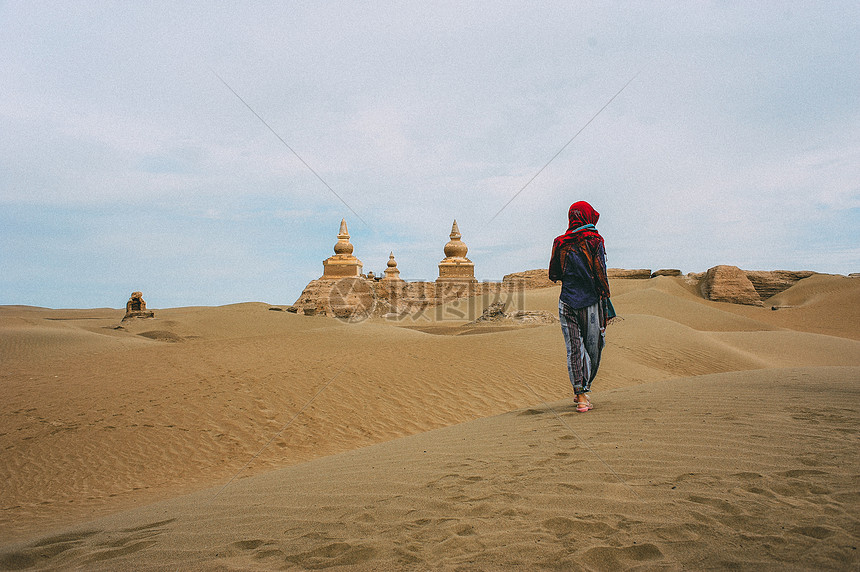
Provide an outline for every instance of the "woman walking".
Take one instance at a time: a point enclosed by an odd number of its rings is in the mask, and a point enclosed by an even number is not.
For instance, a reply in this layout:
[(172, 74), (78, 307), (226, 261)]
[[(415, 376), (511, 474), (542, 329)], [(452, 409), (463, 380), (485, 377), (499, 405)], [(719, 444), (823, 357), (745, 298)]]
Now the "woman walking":
[(580, 201), (572, 204), (568, 212), (569, 224), (567, 232), (554, 239), (548, 277), (553, 281), (563, 281), (559, 302), (559, 315), (567, 352), (569, 376), (576, 396), (577, 412), (586, 412), (592, 408), (587, 394), (599, 367), (602, 349), (605, 343), (605, 331), (610, 292), (606, 269), (604, 241), (596, 229), (599, 214), (588, 202)]

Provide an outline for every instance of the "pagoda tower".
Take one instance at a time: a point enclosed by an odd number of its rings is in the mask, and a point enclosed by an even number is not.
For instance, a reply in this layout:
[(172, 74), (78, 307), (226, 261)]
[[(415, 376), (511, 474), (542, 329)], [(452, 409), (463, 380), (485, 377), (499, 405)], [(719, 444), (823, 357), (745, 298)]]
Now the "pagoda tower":
[(349, 241), (350, 237), (345, 219), (341, 219), (340, 230), (337, 236), (338, 241), (334, 246), (334, 255), (323, 261), (324, 271), (323, 275), (320, 279), (337, 279), (347, 277), (360, 277), (363, 263), (353, 255), (353, 246)]
[(476, 284), (477, 280), (474, 276), (474, 263), (466, 257), (468, 251), (468, 247), (461, 239), (462, 237), (456, 220), (454, 220), (450, 236), (450, 240), (444, 247), (445, 258), (439, 264), (439, 276), (436, 281), (437, 284)]
[(385, 276), (381, 279), (384, 281), (395, 281), (404, 282), (400, 277), (400, 273), (397, 267), (397, 263), (394, 257), (393, 252), (391, 252), (387, 263), (387, 267), (384, 272)]

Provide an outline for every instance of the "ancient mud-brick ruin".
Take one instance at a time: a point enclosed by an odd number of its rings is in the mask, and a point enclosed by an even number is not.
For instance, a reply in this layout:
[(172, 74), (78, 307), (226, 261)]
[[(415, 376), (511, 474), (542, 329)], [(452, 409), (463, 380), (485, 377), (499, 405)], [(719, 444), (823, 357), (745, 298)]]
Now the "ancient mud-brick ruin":
[(135, 318), (154, 318), (154, 312), (146, 310), (146, 304), (142, 297), (142, 292), (133, 292), (128, 301), (126, 307), (126, 313), (122, 321)]
[[(475, 277), (475, 265), (467, 256), (468, 249), (462, 238), (457, 222), (453, 223), (448, 243), (444, 247), (444, 258), (439, 263), (439, 275), (435, 282), (408, 282), (402, 279), (392, 251), (383, 277), (375, 277), (372, 273), (362, 274), (362, 262), (354, 256), (346, 223), (343, 219), (334, 249), (334, 255), (323, 261), (323, 276), (309, 283), (293, 306), (293, 310), (302, 315), (321, 315), (357, 320), (373, 315), (388, 317), (418, 317), (422, 314), (430, 317), (469, 321), (477, 320), (488, 305), (502, 301), (515, 313), (523, 300), (524, 290), (554, 286), (544, 268), (506, 275), (501, 282), (478, 282)], [(764, 300), (788, 288), (801, 279), (811, 276), (812, 272), (777, 271), (763, 272), (743, 271), (736, 267), (717, 266), (704, 273), (685, 275), (686, 283), (697, 285), (703, 297), (711, 300), (762, 306)], [(610, 280), (626, 279), (681, 278), (681, 270), (665, 269), (653, 272), (649, 269), (626, 269), (610, 268), (608, 272)], [(457, 306), (458, 300), (483, 295), (478, 304)]]
[[(445, 256), (439, 263), (439, 275), (435, 282), (408, 282), (401, 279), (394, 253), (390, 253), (384, 277), (377, 279), (370, 273), (361, 274), (362, 263), (353, 254), (354, 248), (350, 241), (346, 221), (342, 220), (334, 250), (335, 254), (323, 262), (323, 276), (309, 283), (293, 306), (297, 313), (305, 315), (323, 315), (351, 319), (363, 319), (370, 315), (387, 316), (414, 316), (447, 302), (482, 294), (514, 293), (522, 290), (523, 282), (516, 279), (479, 283), (474, 274), (474, 263), (466, 257), (468, 250), (455, 219), (447, 244), (443, 248)], [(462, 310), (464, 320), (472, 320), (481, 314), (482, 308)]]
[(397, 267), (397, 264), (392, 251), (389, 256), (389, 260), (387, 263), (387, 267), (384, 272), (384, 276), (382, 280), (390, 282), (404, 282), (404, 280), (400, 278), (400, 273)]
[(474, 273), (474, 263), (466, 257), (468, 248), (462, 239), (456, 219), (454, 220), (448, 242), (444, 248), (445, 257), (439, 264), (439, 276), (436, 281), (437, 285), (442, 287), (464, 285), (474, 286), (477, 282)]
[(336, 279), (350, 277), (361, 277), (362, 264), (360, 260), (353, 255), (354, 246), (349, 242), (349, 235), (345, 219), (343, 219), (340, 226), (340, 230), (337, 236), (338, 241), (334, 246), (334, 255), (323, 261), (323, 279)]

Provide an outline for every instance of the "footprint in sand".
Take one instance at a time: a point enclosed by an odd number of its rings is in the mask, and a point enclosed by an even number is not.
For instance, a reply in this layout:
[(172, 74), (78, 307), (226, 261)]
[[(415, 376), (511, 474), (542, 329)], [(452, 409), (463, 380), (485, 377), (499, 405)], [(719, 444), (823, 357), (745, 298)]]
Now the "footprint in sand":
[(177, 519), (168, 519), (119, 530), (119, 537), (93, 544), (99, 549), (87, 558), (85, 562), (96, 562), (108, 560), (137, 552), (157, 543), (155, 537), (165, 532), (165, 527)]
[(818, 540), (822, 540), (835, 534), (835, 531), (829, 528), (820, 526), (804, 526), (802, 527), (796, 527), (791, 529), (790, 532), (813, 538)]
[(0, 570), (16, 570), (30, 568), (40, 564), (44, 565), (56, 557), (69, 550), (80, 546), (86, 538), (99, 533), (101, 531), (84, 531), (59, 535), (46, 538), (36, 542), (21, 550), (4, 553), (0, 554)]
[(98, 534), (102, 531), (90, 530), (51, 536), (35, 542), (20, 550), (0, 554), (0, 570), (16, 570), (29, 568), (37, 566), (54, 565), (55, 559), (70, 550), (81, 546), (87, 538)]
[(683, 524), (681, 525), (672, 525), (661, 527), (654, 530), (658, 537), (664, 540), (672, 542), (682, 542), (697, 541), (701, 536), (700, 532), (707, 533), (708, 528), (702, 525), (690, 524)]
[(729, 502), (721, 499), (696, 495), (690, 495), (688, 498), (689, 501), (699, 504), (710, 506), (723, 512), (732, 515), (738, 515), (743, 514), (744, 511), (736, 507)]
[[(257, 560), (264, 560), (270, 558), (277, 558), (281, 561), (284, 557), (284, 553), (277, 545), (275, 541), (266, 541), (259, 539), (250, 539), (233, 542), (227, 548), (226, 555), (231, 557), (240, 556), (249, 556)], [(222, 556), (220, 553), (216, 556)]]
[(646, 544), (617, 547), (604, 546), (592, 548), (585, 552), (582, 560), (589, 566), (598, 570), (625, 570), (630, 569), (638, 564), (660, 560), (664, 557), (662, 551), (654, 544), (646, 543)]
[(529, 416), (540, 415), (545, 413), (547, 412), (536, 409), (527, 409), (518, 413), (518, 416)]
[(564, 517), (554, 517), (544, 520), (541, 524), (542, 528), (559, 537), (567, 536), (572, 533), (581, 534), (585, 534), (596, 537), (604, 537), (614, 530), (611, 526), (603, 522), (579, 519), (575, 520)]
[(157, 543), (155, 540), (145, 540), (136, 542), (130, 544), (125, 541), (121, 541), (122, 546), (100, 550), (93, 554), (85, 560), (85, 563), (93, 563), (108, 560), (137, 552)]
[[(15, 570), (36, 567), (74, 567), (112, 559), (140, 551), (157, 543), (156, 537), (165, 531), (165, 526), (177, 519), (169, 519), (120, 530), (117, 534), (103, 540), (99, 536), (103, 532), (99, 530), (84, 530), (47, 537), (32, 543), (17, 551), (0, 554), (0, 570)], [(90, 549), (83, 552), (78, 550), (86, 546)]]
[(370, 560), (376, 555), (377, 550), (371, 546), (359, 544), (353, 545), (346, 542), (336, 542), (312, 550), (285, 556), (285, 560), (306, 568), (314, 569), (338, 566), (348, 566), (361, 564)]

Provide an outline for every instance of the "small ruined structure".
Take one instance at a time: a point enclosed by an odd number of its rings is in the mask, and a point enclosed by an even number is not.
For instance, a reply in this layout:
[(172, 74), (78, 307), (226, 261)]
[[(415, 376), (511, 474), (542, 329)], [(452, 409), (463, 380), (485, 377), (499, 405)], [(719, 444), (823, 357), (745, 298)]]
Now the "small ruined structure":
[(709, 300), (761, 306), (762, 302), (758, 293), (744, 271), (735, 266), (725, 265), (719, 265), (708, 270), (699, 283), (699, 288), (702, 296)]
[(154, 318), (154, 312), (146, 309), (146, 304), (142, 297), (142, 292), (136, 291), (131, 294), (126, 306), (126, 313), (123, 319), (123, 321), (135, 318)]
[(474, 263), (466, 257), (469, 247), (461, 240), (462, 236), (456, 220), (454, 220), (450, 236), (450, 240), (444, 247), (445, 258), (439, 264), (439, 276), (436, 281), (438, 285), (473, 285), (477, 283), (474, 273)]
[(606, 270), (608, 279), (648, 279), (652, 278), (651, 271), (650, 269), (630, 269), (610, 268)]
[(687, 275), (687, 282), (693, 284), (698, 284), (702, 296), (710, 300), (759, 306), (767, 299), (788, 289), (798, 282), (815, 274), (811, 271), (787, 271), (783, 270), (765, 271), (746, 271), (734, 266), (720, 265), (714, 267), (703, 273)]
[(341, 219), (340, 230), (337, 236), (338, 241), (334, 246), (334, 255), (323, 261), (324, 270), (321, 279), (337, 279), (347, 277), (361, 277), (362, 262), (353, 255), (353, 246), (349, 241), (350, 237), (345, 219)]
[(393, 254), (393, 252), (391, 252), (387, 263), (387, 267), (384, 272), (384, 277), (381, 279), (384, 281), (393, 281), (406, 282), (400, 278), (400, 273), (397, 267), (397, 263)]
[(763, 301), (775, 295), (784, 291), (803, 279), (811, 276), (816, 273), (809, 271), (794, 271), (777, 270), (773, 271), (746, 271), (744, 272)]
[(483, 311), (482, 315), (471, 323), (475, 325), (542, 325), (558, 323), (559, 319), (551, 312), (540, 310), (518, 310), (510, 312), (506, 312), (507, 304), (504, 302), (496, 302), (491, 304)]
[(561, 284), (553, 282), (548, 278), (548, 269), (536, 269), (508, 274), (503, 277), (503, 283), (515, 284), (523, 289), (527, 290), (554, 287)]

